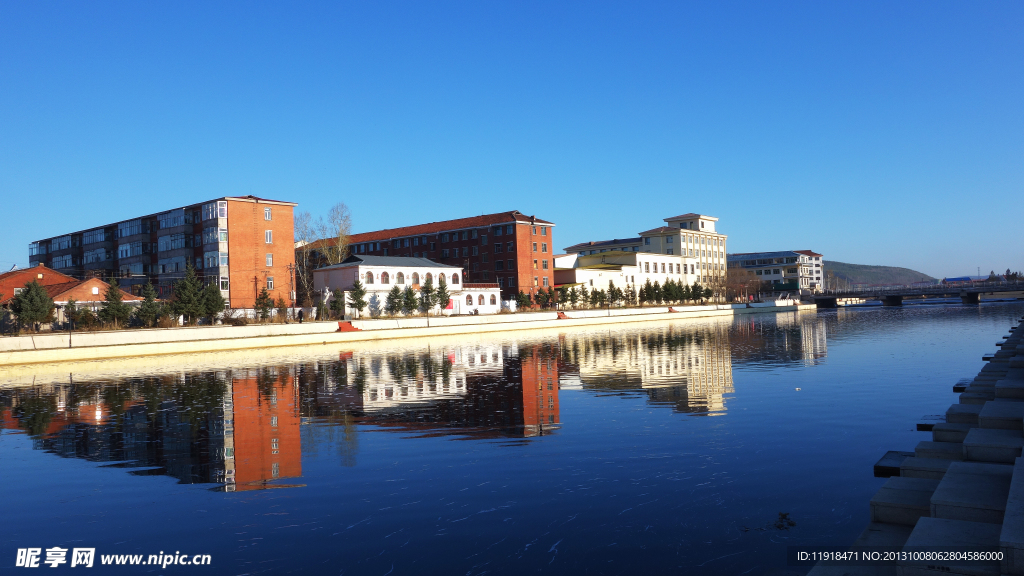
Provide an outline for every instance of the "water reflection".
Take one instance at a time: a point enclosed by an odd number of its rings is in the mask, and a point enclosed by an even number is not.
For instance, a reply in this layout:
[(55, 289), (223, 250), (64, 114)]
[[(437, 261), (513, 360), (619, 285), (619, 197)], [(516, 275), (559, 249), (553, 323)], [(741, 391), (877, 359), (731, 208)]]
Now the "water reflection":
[(733, 390), (733, 362), (816, 364), (826, 355), (826, 320), (813, 315), (780, 314), (765, 323), (761, 317), (742, 322), (671, 323), (556, 334), (550, 337), (425, 344), (404, 349), (354, 348), (331, 355), (267, 357), (270, 365), (225, 367), (214, 370), (169, 370), (163, 374), (136, 377), (53, 380), (46, 384), (0, 389), (2, 427), (29, 433), (37, 449), (125, 468), (135, 475), (169, 475), (184, 483), (212, 483), (230, 491), (301, 486), (303, 455), (333, 450), (343, 466), (357, 465), (360, 431), (396, 432), (414, 437), (449, 436), (522, 442), (556, 432), (561, 421), (559, 395), (562, 389), (645, 396), (649, 403), (696, 415), (723, 415)]

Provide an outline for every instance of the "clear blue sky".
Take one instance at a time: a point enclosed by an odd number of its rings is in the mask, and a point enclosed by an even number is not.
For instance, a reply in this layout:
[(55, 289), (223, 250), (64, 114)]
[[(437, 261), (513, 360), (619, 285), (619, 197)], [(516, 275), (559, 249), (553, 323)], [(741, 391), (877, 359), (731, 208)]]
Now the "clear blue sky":
[(2, 0), (0, 10), (0, 266), (26, 265), (29, 241), (223, 195), (254, 195), (295, 201), (315, 214), (342, 200), (352, 209), (356, 232), (512, 209), (557, 222), (557, 248), (585, 240), (632, 236), (675, 214), (695, 211), (720, 217), (719, 230), (730, 235), (730, 252), (808, 248), (845, 262), (907, 266), (939, 277), (1024, 267), (1024, 2), (617, 2), (323, 2), (27, 2)]

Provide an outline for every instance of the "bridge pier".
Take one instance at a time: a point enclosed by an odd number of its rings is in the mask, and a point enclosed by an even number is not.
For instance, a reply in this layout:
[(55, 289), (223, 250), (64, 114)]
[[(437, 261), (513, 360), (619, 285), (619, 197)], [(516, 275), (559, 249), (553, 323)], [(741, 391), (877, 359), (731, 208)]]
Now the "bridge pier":
[(961, 292), (960, 296), (963, 304), (980, 304), (980, 293), (974, 292)]
[(837, 302), (838, 298), (816, 298), (815, 302), (818, 308), (837, 308), (838, 306)]
[(883, 306), (902, 306), (903, 299), (903, 295), (891, 295), (882, 297), (882, 302)]

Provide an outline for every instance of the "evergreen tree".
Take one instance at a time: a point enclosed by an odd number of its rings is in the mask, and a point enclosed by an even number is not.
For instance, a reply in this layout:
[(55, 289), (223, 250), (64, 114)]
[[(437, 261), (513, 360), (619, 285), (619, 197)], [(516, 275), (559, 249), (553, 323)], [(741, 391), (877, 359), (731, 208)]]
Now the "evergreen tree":
[(411, 286), (407, 285), (403, 292), (402, 312), (407, 316), (417, 310), (418, 306), (418, 300), (415, 292)]
[(530, 295), (520, 290), (516, 296), (517, 310), (526, 309), (530, 307), (532, 303)]
[(29, 325), (34, 327), (38, 323), (43, 322), (50, 318), (55, 308), (52, 300), (43, 287), (34, 280), (25, 285), (24, 289), (11, 300), (11, 309), (20, 325)]
[[(344, 317), (345, 307), (345, 302), (346, 296), (339, 287), (332, 292), (332, 297), (329, 304), (329, 308), (332, 318), (341, 319)], [(362, 305), (365, 306), (365, 301)]]
[(387, 295), (384, 308), (385, 312), (390, 315), (393, 315), (399, 312), (402, 308), (403, 298), (401, 289), (396, 285), (394, 285)]
[(277, 312), (277, 317), (282, 321), (286, 321), (288, 313), (288, 306), (286, 302), (283, 297), (279, 296), (275, 305)]
[(714, 290), (710, 287), (705, 287), (703, 293), (704, 291), (704, 299), (708, 299), (712, 298), (714, 294)]
[(186, 266), (185, 276), (173, 284), (173, 299), (171, 308), (174, 314), (184, 317), (186, 324), (193, 324), (204, 314), (202, 298), (202, 286), (190, 261)]
[(147, 283), (142, 289), (143, 301), (135, 311), (135, 316), (138, 322), (144, 326), (149, 327), (153, 326), (160, 315), (160, 306), (156, 299), (156, 292), (151, 283)]
[(595, 290), (592, 292), (592, 296), (594, 299), (597, 307), (604, 307), (607, 300), (607, 293), (603, 290)]
[(642, 294), (641, 299), (641, 303), (650, 303), (655, 301), (654, 287), (649, 278), (647, 278), (642, 288), (641, 293)]
[(630, 306), (636, 305), (637, 301), (637, 295), (636, 290), (634, 284), (629, 284), (626, 296)]
[(429, 313), (434, 304), (434, 292), (433, 281), (431, 277), (427, 277), (420, 286), (419, 305), (420, 310), (425, 314)]
[(694, 282), (691, 288), (691, 300), (695, 302), (699, 301), (702, 297), (704, 292), (703, 288), (699, 282)]
[(349, 304), (357, 313), (357, 317), (361, 315), (362, 311), (368, 304), (365, 298), (366, 296), (366, 291), (362, 283), (357, 278), (348, 294)]
[(662, 288), (657, 280), (653, 283), (652, 294), (652, 298), (654, 302), (660, 305), (663, 301), (664, 297)]
[(689, 285), (683, 284), (681, 289), (680, 300), (684, 303), (691, 299), (691, 289)]
[(438, 274), (438, 285), (433, 297), (434, 298), (434, 302), (440, 309), (442, 311), (448, 307), (451, 296), (448, 291), (446, 278), (444, 274)]
[(599, 302), (599, 296), (600, 290), (595, 289), (590, 292), (590, 303), (592, 307), (596, 307)]
[(225, 301), (215, 280), (206, 285), (203, 290), (201, 295), (203, 308), (203, 315), (209, 318), (211, 325), (216, 321), (217, 315), (225, 310)]
[(102, 321), (106, 323), (112, 324), (115, 328), (126, 322), (130, 318), (132, 311), (131, 306), (124, 303), (122, 293), (115, 280), (109, 284), (105, 294), (105, 299), (99, 312), (99, 316)]
[(580, 301), (583, 306), (586, 307), (590, 304), (590, 297), (588, 293), (588, 290), (585, 284), (580, 286)]
[[(78, 319), (78, 313), (77, 302), (72, 298), (69, 299), (65, 308), (65, 318), (70, 328), (73, 328)], [(0, 299), (2, 299), (2, 294), (0, 294)]]
[(568, 289), (564, 286), (557, 288), (557, 302), (563, 305), (569, 301), (568, 294)]
[(574, 287), (569, 290), (568, 299), (571, 306), (575, 309), (579, 300), (579, 293), (576, 287)]
[(546, 308), (548, 304), (549, 300), (549, 296), (545, 290), (542, 288), (539, 289), (534, 297), (535, 302), (542, 308)]
[(266, 288), (262, 288), (255, 301), (254, 306), (258, 319), (264, 321), (268, 319), (274, 303)]

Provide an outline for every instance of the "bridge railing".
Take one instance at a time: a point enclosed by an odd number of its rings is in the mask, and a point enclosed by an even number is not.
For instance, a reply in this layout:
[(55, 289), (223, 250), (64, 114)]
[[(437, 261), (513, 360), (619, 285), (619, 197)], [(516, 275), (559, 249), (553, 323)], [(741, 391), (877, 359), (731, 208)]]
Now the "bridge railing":
[(936, 294), (957, 294), (965, 292), (979, 293), (990, 292), (1024, 291), (1024, 281), (1007, 282), (1003, 281), (985, 281), (966, 284), (942, 284), (926, 286), (898, 285), (882, 286), (856, 290), (846, 289), (824, 289), (817, 293), (816, 296), (833, 296), (839, 298), (846, 298), (892, 296), (906, 296)]

